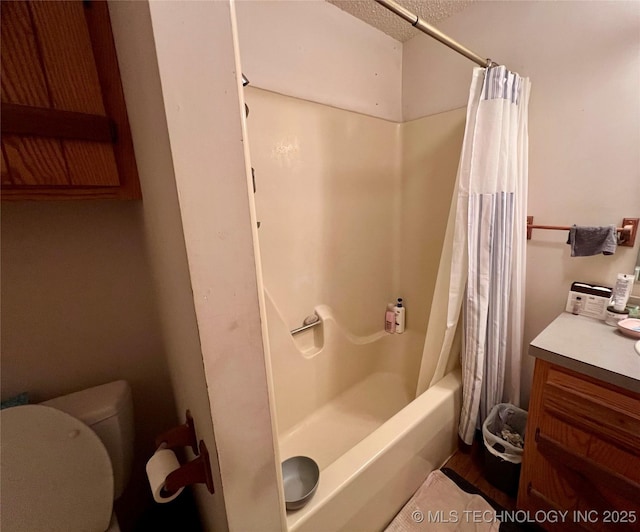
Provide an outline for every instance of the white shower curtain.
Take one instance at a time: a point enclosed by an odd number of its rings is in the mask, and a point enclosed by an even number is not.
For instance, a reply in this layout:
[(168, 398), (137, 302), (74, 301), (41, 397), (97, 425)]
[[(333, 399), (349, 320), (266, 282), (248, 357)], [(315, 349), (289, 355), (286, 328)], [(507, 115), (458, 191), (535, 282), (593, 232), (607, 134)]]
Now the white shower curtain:
[(462, 151), (449, 221), (454, 225), (448, 228), (439, 274), (443, 277), (450, 271), (449, 279), (438, 278), (436, 293), (446, 294), (447, 283), (449, 293), (446, 326), (434, 332), (430, 322), (425, 345), (425, 357), (432, 357), (434, 338), (440, 346), (440, 354), (431, 384), (443, 377), (450, 362), (451, 350), (461, 311), (463, 315), (462, 350), (463, 396), (459, 435), (468, 444), (472, 443), (474, 433), (494, 405), (504, 401), (519, 405), (524, 303), (528, 145), (527, 117), (530, 82), (502, 66), (489, 69), (474, 68), (467, 113), (467, 120)]

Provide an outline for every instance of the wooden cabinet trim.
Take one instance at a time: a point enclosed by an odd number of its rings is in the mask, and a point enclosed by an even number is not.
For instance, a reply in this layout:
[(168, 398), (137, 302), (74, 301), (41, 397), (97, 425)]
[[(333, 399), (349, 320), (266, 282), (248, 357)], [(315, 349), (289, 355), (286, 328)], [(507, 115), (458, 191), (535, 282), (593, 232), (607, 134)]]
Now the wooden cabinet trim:
[[(59, 130), (55, 136), (66, 139), (47, 138), (52, 132), (52, 124), (63, 115), (54, 115), (55, 109), (48, 109), (49, 125), (41, 124), (25, 133), (6, 135), (7, 139), (13, 139), (19, 150), (12, 150), (12, 156), (50, 153), (54, 146), (59, 152), (57, 159), (64, 161), (55, 168), (55, 176), (45, 179), (41, 176), (28, 174), (31, 169), (36, 170), (46, 167), (52, 171), (43, 161), (17, 161), (14, 169), (4, 145), (4, 129), (3, 136), (2, 200), (75, 199), (103, 198), (108, 199), (142, 199), (131, 133), (106, 1), (78, 2), (86, 27), (83, 31), (87, 38), (88, 53), (83, 52), (85, 68), (89, 56), (95, 63), (96, 85), (99, 81), (101, 95), (96, 110), (104, 111), (107, 115), (101, 120), (94, 114), (84, 118), (76, 115), (64, 132)], [(117, 143), (106, 145), (107, 130), (110, 142), (113, 137), (114, 122), (117, 128)], [(23, 102), (40, 107), (50, 102), (50, 95), (46, 95), (47, 102)], [(74, 7), (74, 24), (78, 25), (77, 8)], [(46, 11), (54, 5), (37, 5)], [(18, 174), (22, 167), (26, 173), (23, 179)], [(38, 57), (36, 62), (42, 67), (43, 57)], [(17, 1), (16, 6), (28, 6)], [(40, 23), (47, 18), (39, 17)], [(36, 150), (37, 146), (48, 149)], [(3, 23), (3, 40), (5, 27)]]
[(1, 124), (2, 135), (11, 134), (26, 136), (36, 136), (82, 140), (111, 143), (117, 140), (117, 129), (114, 122), (105, 116), (20, 105), (2, 103), (1, 108), (2, 119)]
[(120, 199), (142, 199), (133, 143), (120, 72), (111, 26), (107, 2), (103, 0), (98, 1), (94, 0), (83, 2), (85, 14), (102, 92), (104, 106), (107, 114), (117, 124), (118, 140), (114, 145), (114, 153), (120, 179), (119, 195)]

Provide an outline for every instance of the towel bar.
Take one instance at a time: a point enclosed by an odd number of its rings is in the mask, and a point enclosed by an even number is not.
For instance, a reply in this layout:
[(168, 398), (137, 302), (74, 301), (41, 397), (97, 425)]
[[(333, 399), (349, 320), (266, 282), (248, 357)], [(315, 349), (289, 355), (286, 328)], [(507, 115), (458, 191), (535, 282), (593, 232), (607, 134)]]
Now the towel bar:
[(319, 318), (315, 321), (311, 323), (304, 324), (304, 325), (298, 328), (291, 330), (290, 333), (291, 335), (295, 335), (308, 329), (316, 326), (321, 324), (322, 322)]
[[(638, 218), (624, 218), (620, 227), (615, 228), (620, 234), (618, 246), (633, 247), (634, 245), (640, 219)], [(527, 240), (531, 239), (533, 229), (562, 230), (570, 230), (572, 226), (540, 225), (533, 225), (533, 216), (527, 216)]]

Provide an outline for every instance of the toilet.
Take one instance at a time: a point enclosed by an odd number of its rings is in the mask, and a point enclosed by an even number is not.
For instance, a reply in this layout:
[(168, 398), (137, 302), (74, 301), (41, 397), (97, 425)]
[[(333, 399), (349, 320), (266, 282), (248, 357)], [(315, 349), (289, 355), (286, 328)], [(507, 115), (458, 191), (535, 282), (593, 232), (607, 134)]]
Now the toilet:
[(0, 525), (3, 532), (44, 530), (71, 532), (75, 531), (116, 532), (120, 530), (113, 509), (113, 501), (120, 496), (129, 479), (133, 453), (133, 412), (130, 386), (124, 381), (117, 381), (53, 399), (37, 405), (27, 405), (5, 409), (0, 412), (1, 436), (1, 509)]

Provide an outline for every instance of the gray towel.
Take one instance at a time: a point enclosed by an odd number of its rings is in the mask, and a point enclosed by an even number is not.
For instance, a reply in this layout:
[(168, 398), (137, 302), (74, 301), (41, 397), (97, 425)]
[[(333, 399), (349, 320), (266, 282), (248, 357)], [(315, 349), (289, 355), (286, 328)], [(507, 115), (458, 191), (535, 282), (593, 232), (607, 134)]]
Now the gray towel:
[(615, 225), (599, 227), (589, 227), (573, 225), (570, 230), (567, 244), (571, 244), (571, 256), (593, 256), (601, 253), (605, 255), (611, 255), (615, 253), (617, 245), (617, 231)]

